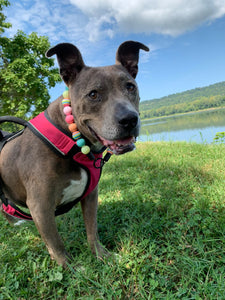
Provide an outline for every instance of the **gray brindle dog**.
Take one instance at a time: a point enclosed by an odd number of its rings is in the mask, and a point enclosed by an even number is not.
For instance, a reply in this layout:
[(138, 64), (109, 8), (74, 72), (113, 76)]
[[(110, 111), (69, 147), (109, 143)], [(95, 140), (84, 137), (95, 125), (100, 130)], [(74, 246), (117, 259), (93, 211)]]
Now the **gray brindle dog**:
[[(74, 45), (66, 43), (59, 44), (47, 51), (46, 56), (57, 55), (61, 76), (69, 90), (72, 113), (80, 132), (89, 142), (91, 151), (97, 152), (105, 146), (111, 149), (114, 154), (119, 155), (134, 149), (134, 142), (139, 133), (140, 122), (139, 115), (139, 98), (138, 89), (135, 79), (138, 71), (139, 49), (149, 51), (148, 47), (138, 42), (128, 41), (120, 45), (116, 54), (116, 65), (101, 67), (89, 67), (84, 64), (80, 51)], [(46, 245), (50, 255), (59, 264), (65, 267), (70, 257), (66, 250), (58, 232), (55, 221), (55, 210), (64, 203), (72, 201), (82, 194), (88, 180), (86, 172), (78, 166), (74, 167), (70, 159), (63, 159), (56, 154), (32, 132), (29, 128), (25, 128), (23, 133), (6, 144), (0, 153), (0, 176), (5, 196), (12, 202), (29, 208), (31, 215), (40, 234)], [(107, 254), (106, 250), (100, 245), (97, 232), (98, 185), (88, 196), (81, 200), (81, 204), (87, 235), (87, 239), (93, 254), (100, 258)], [(69, 135), (68, 125), (65, 120), (61, 96), (47, 107), (47, 111), (49, 118)]]

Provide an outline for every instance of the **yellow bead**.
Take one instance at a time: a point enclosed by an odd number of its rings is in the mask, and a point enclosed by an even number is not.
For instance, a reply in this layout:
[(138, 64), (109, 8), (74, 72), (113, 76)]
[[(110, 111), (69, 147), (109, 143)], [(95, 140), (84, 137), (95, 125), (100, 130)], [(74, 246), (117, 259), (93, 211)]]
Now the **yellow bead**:
[(63, 97), (65, 98), (69, 98), (69, 91), (67, 90), (66, 89), (63, 93)]
[(81, 152), (86, 155), (90, 152), (90, 147), (86, 145), (81, 148)]

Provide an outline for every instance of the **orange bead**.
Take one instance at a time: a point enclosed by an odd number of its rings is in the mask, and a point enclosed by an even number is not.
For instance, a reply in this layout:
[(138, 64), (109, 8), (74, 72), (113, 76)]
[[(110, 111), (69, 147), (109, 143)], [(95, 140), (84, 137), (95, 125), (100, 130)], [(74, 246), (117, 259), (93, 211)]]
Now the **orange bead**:
[(68, 126), (68, 127), (70, 131), (70, 132), (74, 133), (73, 132), (77, 131), (77, 125), (74, 123), (73, 123)]

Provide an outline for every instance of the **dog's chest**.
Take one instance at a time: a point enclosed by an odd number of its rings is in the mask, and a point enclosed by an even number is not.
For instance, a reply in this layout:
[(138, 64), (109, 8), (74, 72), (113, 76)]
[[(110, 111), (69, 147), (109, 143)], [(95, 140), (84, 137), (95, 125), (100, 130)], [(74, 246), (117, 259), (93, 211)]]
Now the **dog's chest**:
[(70, 181), (70, 185), (66, 187), (63, 191), (62, 196), (61, 205), (64, 204), (71, 202), (80, 197), (83, 193), (85, 189), (88, 179), (87, 173), (85, 170), (81, 169), (81, 178), (78, 180), (72, 180)]

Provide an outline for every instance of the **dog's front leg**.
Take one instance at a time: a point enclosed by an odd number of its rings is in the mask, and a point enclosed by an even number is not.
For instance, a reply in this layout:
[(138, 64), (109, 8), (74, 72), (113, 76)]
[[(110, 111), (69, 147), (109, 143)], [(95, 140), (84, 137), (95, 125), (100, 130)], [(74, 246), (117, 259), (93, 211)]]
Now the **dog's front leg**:
[(96, 257), (101, 259), (105, 256), (109, 255), (109, 254), (101, 245), (98, 237), (97, 226), (97, 218), (98, 198), (98, 187), (96, 187), (94, 191), (89, 194), (86, 198), (81, 201), (81, 205), (87, 234), (87, 239), (90, 246), (92, 252)]
[(54, 206), (49, 205), (48, 201), (40, 203), (40, 201), (29, 198), (29, 200), (27, 203), (29, 209), (36, 226), (42, 238), (45, 243), (49, 253), (52, 259), (56, 260), (58, 264), (63, 266), (65, 269), (69, 256), (65, 249), (64, 245), (59, 235), (55, 221), (55, 215)]

